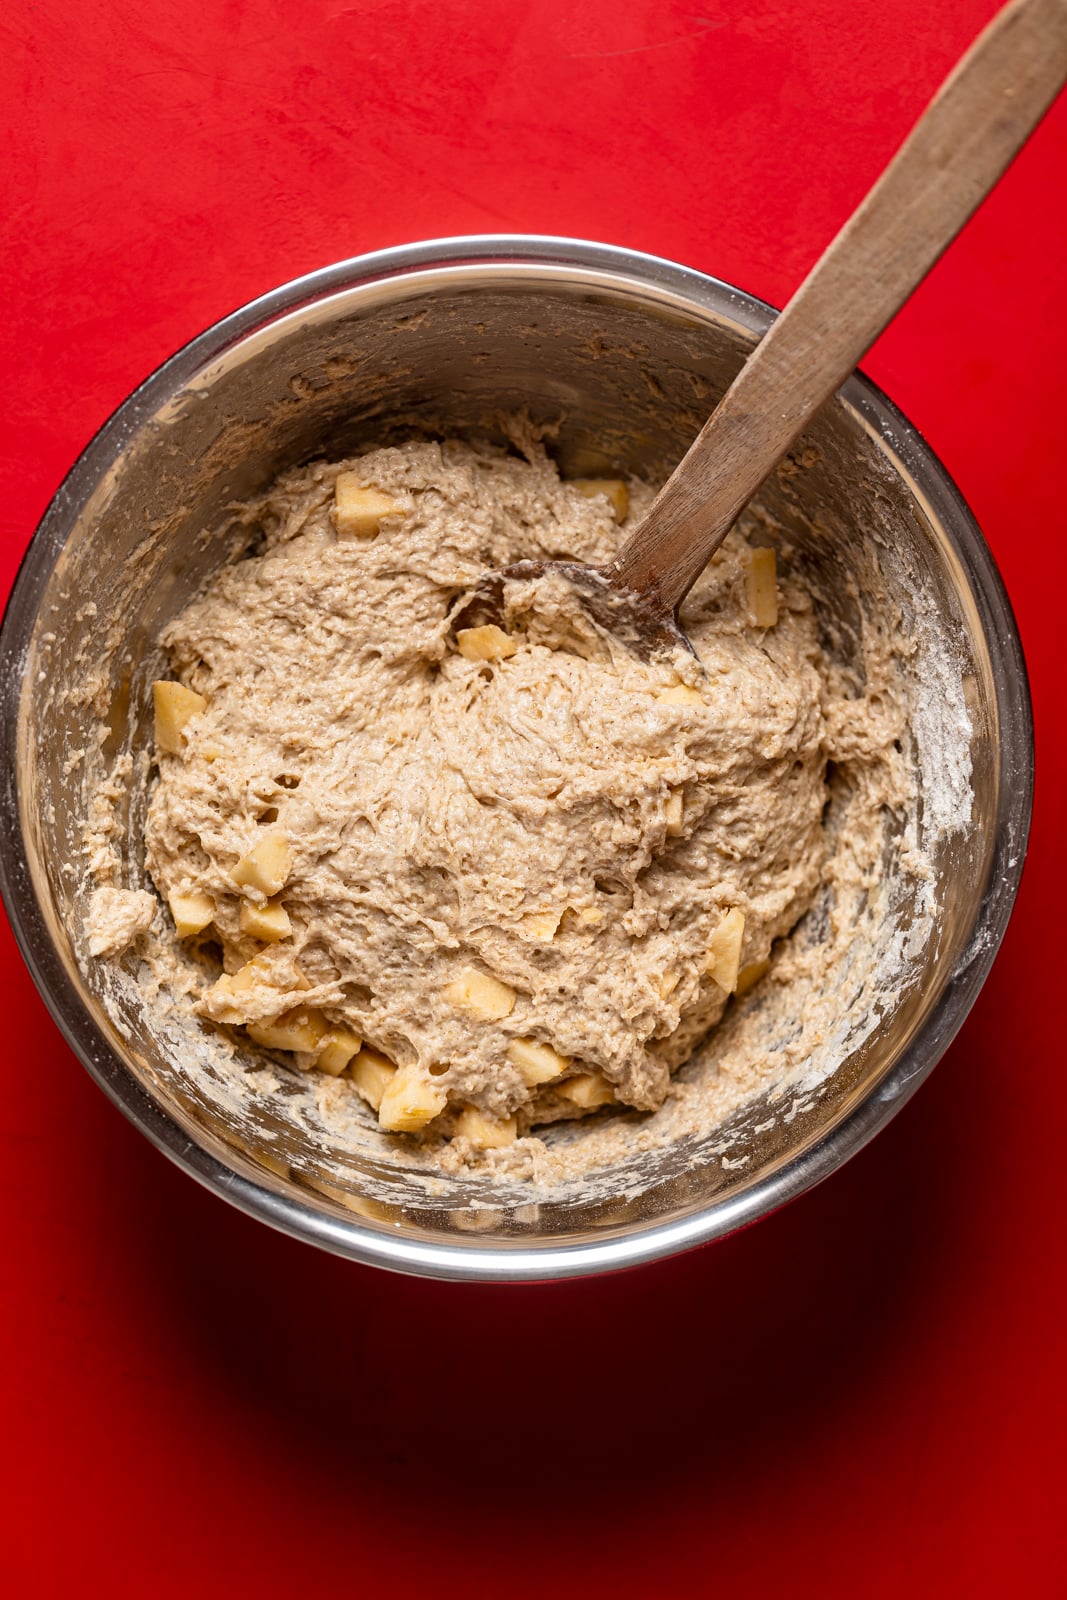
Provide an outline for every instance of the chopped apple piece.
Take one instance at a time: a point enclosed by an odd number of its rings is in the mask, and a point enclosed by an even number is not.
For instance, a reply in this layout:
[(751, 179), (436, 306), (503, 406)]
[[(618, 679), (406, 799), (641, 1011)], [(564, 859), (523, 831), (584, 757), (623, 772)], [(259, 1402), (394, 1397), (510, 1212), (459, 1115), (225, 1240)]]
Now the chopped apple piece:
[(491, 1021), (505, 1018), (513, 1011), (517, 991), (493, 976), (468, 967), (442, 991), (444, 997), (450, 1004), (470, 1012), (481, 1020)]
[(661, 691), (656, 696), (657, 701), (662, 704), (673, 705), (699, 705), (703, 703), (703, 697), (697, 689), (686, 685), (679, 684)]
[(397, 1071), (395, 1064), (379, 1052), (364, 1044), (349, 1064), (348, 1072), (362, 1098), (377, 1112), (385, 1092)]
[(509, 658), (517, 652), (518, 646), (514, 638), (494, 623), (460, 630), (456, 634), (458, 652), (467, 659), (474, 661), (492, 661)]
[(673, 971), (668, 971), (659, 975), (655, 981), (658, 992), (661, 998), (666, 999), (674, 990), (680, 981), (680, 973)]
[(601, 479), (572, 479), (572, 487), (585, 497), (590, 498), (600, 495), (606, 496), (611, 505), (614, 518), (618, 523), (624, 521), (629, 511), (629, 492), (627, 484), (621, 479)]
[(664, 813), (665, 817), (666, 833), (671, 836), (680, 836), (683, 832), (683, 817), (684, 803), (682, 793), (676, 790), (670, 793), (666, 800)]
[(735, 907), (725, 913), (710, 939), (708, 973), (728, 993), (732, 993), (737, 985), (740, 967), (740, 956), (745, 924), (744, 913)]
[(385, 1090), (378, 1109), (379, 1126), (388, 1131), (414, 1132), (421, 1129), (444, 1109), (447, 1103), (447, 1095), (443, 1087), (424, 1075), (416, 1066), (397, 1069)]
[(557, 1092), (563, 1097), (582, 1110), (588, 1110), (615, 1102), (615, 1094), (612, 1086), (600, 1072), (591, 1072), (577, 1075), (560, 1084)]
[(333, 1076), (338, 1076), (345, 1071), (356, 1054), (360, 1051), (362, 1042), (359, 1036), (345, 1029), (329, 1028), (320, 1041), (314, 1064), (317, 1068)]
[(153, 696), (156, 744), (159, 751), (172, 754), (181, 754), (184, 747), (184, 729), (191, 719), (205, 711), (208, 703), (204, 697), (180, 683), (172, 680), (157, 680), (153, 685)]
[(378, 489), (362, 485), (357, 474), (349, 472), (339, 473), (336, 481), (333, 514), (334, 526), (339, 537), (369, 539), (377, 536), (381, 520), (402, 510), (401, 504), (390, 495)]
[(522, 932), (527, 936), (545, 942), (552, 940), (558, 929), (562, 913), (557, 911), (547, 910), (525, 915), (522, 919)]
[(320, 1013), (308, 1007), (295, 1007), (276, 1019), (249, 1023), (246, 1030), (253, 1041), (267, 1048), (291, 1051), (310, 1052), (314, 1050), (327, 1030), (326, 1022)]
[(579, 907), (569, 906), (564, 909), (560, 924), (564, 928), (570, 928), (575, 926), (589, 928), (601, 923), (604, 919), (604, 914), (599, 908), (591, 907)]
[(457, 1115), (455, 1132), (480, 1148), (502, 1148), (514, 1142), (517, 1134), (516, 1120), (514, 1116), (504, 1119), (497, 1119), (472, 1106), (467, 1106)]
[(230, 995), (236, 995), (249, 991), (258, 983), (269, 983), (269, 966), (265, 958), (265, 953), (261, 953), (246, 963), (234, 973), (220, 976), (213, 987), (216, 991)]
[(759, 547), (749, 551), (745, 580), (745, 603), (749, 622), (753, 627), (766, 628), (775, 626), (778, 619), (778, 601), (776, 581), (776, 555), (774, 549), (769, 547)]
[(748, 964), (739, 971), (735, 992), (739, 997), (749, 991), (766, 973), (770, 967), (770, 958)]
[(173, 893), (169, 897), (169, 904), (178, 938), (186, 938), (200, 932), (212, 922), (215, 912), (214, 901), (206, 894), (199, 891), (188, 894)]
[(288, 839), (284, 832), (275, 831), (268, 834), (250, 851), (239, 860), (230, 875), (237, 884), (253, 888), (268, 897), (273, 897), (284, 887), (292, 868), (292, 859)]
[(570, 1065), (570, 1060), (547, 1045), (531, 1039), (517, 1038), (510, 1041), (506, 1049), (507, 1058), (518, 1069), (526, 1084), (531, 1087), (558, 1078)]
[(242, 933), (265, 942), (275, 942), (289, 937), (292, 930), (289, 916), (279, 898), (274, 898), (260, 908), (244, 901), (239, 910), (239, 926)]
[[(267, 951), (262, 951), (235, 972), (221, 975), (206, 994), (202, 1003), (205, 1011), (214, 1021), (234, 1024), (260, 1020), (256, 1013), (270, 1008), (270, 999), (276, 999), (275, 1011), (285, 1005), (290, 996), (295, 1002), (297, 992), (310, 986), (294, 963), (290, 971), (280, 972), (273, 967)], [(263, 996), (252, 993), (260, 989), (267, 990), (270, 998), (264, 1007)]]

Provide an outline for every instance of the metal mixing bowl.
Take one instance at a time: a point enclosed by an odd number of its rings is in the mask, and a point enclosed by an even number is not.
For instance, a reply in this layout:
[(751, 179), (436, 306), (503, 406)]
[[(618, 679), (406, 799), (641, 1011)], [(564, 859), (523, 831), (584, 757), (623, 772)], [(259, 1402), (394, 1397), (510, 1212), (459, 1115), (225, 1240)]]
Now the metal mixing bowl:
[[(398, 426), (483, 431), (517, 410), (559, 425), (551, 446), (565, 472), (661, 471), (677, 459), (773, 313), (741, 291), (665, 261), (586, 242), (494, 236), (422, 243), (341, 263), (282, 287), (223, 320), (172, 358), (127, 400), (79, 459), (35, 533), (3, 625), (3, 895), (28, 965), (57, 1023), (96, 1081), (158, 1147), (216, 1193), (281, 1230), (358, 1260), (425, 1275), (488, 1280), (550, 1279), (634, 1265), (730, 1233), (815, 1184), (858, 1150), (904, 1103), (952, 1040), (988, 971), (1010, 914), (1025, 850), (1032, 782), (1032, 733), (1023, 659), (1013, 619), (991, 557), (960, 495), (918, 434), (866, 379), (854, 377), (811, 429), (793, 470), (775, 476), (762, 497), (829, 611), (838, 648), (854, 636), (863, 595), (889, 586), (928, 630), (917, 673), (938, 679), (937, 700), (959, 711), (916, 738), (919, 823), (931, 854), (936, 912), (928, 932), (901, 944), (902, 982), (894, 1005), (848, 1032), (835, 1070), (812, 1092), (744, 1110), (722, 1135), (635, 1154), (597, 1192), (519, 1193), (447, 1178), (428, 1184), (392, 1167), (388, 1144), (350, 1156), (324, 1139), (296, 1088), (249, 1109), (235, 1106), (226, 1083), (184, 1071), (183, 1053), (198, 1048), (195, 1023), (148, 1013), (138, 1002), (131, 969), (86, 960), (80, 930), (87, 888), (82, 833), (88, 794), (105, 766), (134, 753), (125, 801), (124, 881), (143, 884), (139, 836), (150, 733), (148, 684), (160, 669), (157, 633), (226, 555), (225, 506), (262, 488), (280, 468), (387, 436)], [(932, 773), (940, 765), (968, 790), (969, 824), (937, 834)], [(915, 903), (890, 883), (897, 928), (919, 925)]]

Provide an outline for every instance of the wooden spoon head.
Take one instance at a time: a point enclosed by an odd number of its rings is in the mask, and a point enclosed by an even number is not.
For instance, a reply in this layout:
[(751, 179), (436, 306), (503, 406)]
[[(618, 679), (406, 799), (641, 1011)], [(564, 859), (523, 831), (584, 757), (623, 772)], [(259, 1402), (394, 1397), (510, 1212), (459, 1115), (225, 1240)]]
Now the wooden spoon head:
[(509, 583), (524, 584), (554, 578), (562, 581), (596, 629), (610, 641), (615, 640), (643, 660), (682, 649), (695, 655), (692, 645), (670, 612), (665, 616), (656, 612), (645, 597), (616, 585), (603, 569), (568, 561), (524, 560), (502, 569), (483, 574), (473, 590), (462, 598), (450, 618), (452, 633), (487, 624), (505, 627), (507, 622), (506, 588)]

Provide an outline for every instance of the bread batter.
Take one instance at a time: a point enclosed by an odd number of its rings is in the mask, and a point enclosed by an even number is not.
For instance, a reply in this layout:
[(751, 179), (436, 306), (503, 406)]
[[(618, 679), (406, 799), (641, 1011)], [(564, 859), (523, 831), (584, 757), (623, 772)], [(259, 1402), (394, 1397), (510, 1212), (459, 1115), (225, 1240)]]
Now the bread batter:
[[(606, 639), (579, 656), (529, 620), (528, 596), (512, 593), (507, 628), (451, 633), (450, 609), (482, 572), (529, 556), (608, 561), (651, 499), (645, 485), (563, 483), (545, 453), (419, 442), (289, 474), (244, 513), (253, 553), (227, 567), (162, 635), (174, 678), (157, 692), (158, 775), (146, 825), (147, 867), (187, 948), (203, 960), (198, 1011), (307, 1071), (343, 1076), (393, 1133), (500, 1146), (540, 1124), (618, 1103), (651, 1111), (735, 990), (757, 982), (773, 949), (811, 904), (824, 872), (827, 726), (841, 720), (807, 595), (735, 529), (692, 591), (682, 617), (698, 655), (643, 662)], [(143, 903), (129, 921), (135, 935), (145, 924)]]

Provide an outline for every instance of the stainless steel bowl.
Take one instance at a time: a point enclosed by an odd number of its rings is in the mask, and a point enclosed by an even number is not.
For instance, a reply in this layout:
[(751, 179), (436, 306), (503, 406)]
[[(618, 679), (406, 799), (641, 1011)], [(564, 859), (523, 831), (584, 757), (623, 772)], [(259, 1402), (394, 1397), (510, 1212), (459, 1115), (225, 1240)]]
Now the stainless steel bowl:
[[(388, 1142), (350, 1154), (323, 1134), (296, 1088), (248, 1110), (212, 1066), (191, 1075), (182, 1063), (199, 1046), (191, 1024), (144, 1011), (129, 974), (86, 960), (80, 930), (86, 890), (82, 833), (87, 795), (104, 766), (146, 747), (148, 684), (158, 668), (157, 631), (226, 555), (224, 509), (289, 465), (413, 427), (485, 430), (508, 411), (559, 424), (553, 447), (565, 471), (662, 470), (676, 460), (773, 312), (739, 290), (662, 260), (589, 243), (546, 238), (488, 237), (427, 242), (343, 262), (282, 287), (218, 323), (166, 363), (124, 403), (76, 463), (36, 532), (10, 600), (0, 642), (4, 676), (2, 890), (27, 963), (59, 1026), (96, 1081), (161, 1150), (216, 1193), (275, 1227), (356, 1260), (446, 1279), (529, 1280), (588, 1274), (655, 1259), (736, 1230), (818, 1182), (859, 1149), (905, 1102), (952, 1040), (989, 969), (1010, 914), (1025, 851), (1032, 786), (1032, 732), (1024, 666), (1014, 621), (990, 554), (960, 495), (919, 435), (868, 381), (856, 376), (810, 431), (803, 469), (776, 475), (762, 499), (830, 610), (838, 648), (854, 635), (863, 595), (887, 586), (927, 619), (928, 656), (915, 667), (958, 714), (928, 723), (915, 749), (921, 827), (933, 861), (936, 912), (928, 932), (901, 943), (902, 981), (893, 1007), (859, 1027), (848, 1020), (836, 1069), (810, 1092), (743, 1109), (724, 1131), (626, 1160), (598, 1191), (525, 1192), (451, 1180), (419, 1181), (391, 1164)], [(135, 759), (125, 793), (124, 873), (131, 886), (144, 880), (137, 838), (146, 775)], [(972, 809), (968, 826), (936, 832), (934, 768), (952, 770)], [(919, 925), (916, 904), (891, 884), (897, 930)]]

